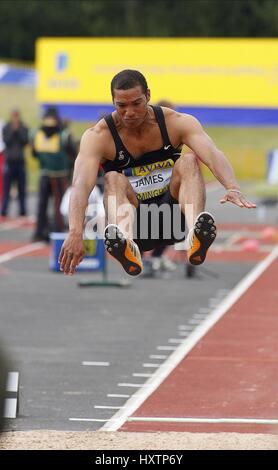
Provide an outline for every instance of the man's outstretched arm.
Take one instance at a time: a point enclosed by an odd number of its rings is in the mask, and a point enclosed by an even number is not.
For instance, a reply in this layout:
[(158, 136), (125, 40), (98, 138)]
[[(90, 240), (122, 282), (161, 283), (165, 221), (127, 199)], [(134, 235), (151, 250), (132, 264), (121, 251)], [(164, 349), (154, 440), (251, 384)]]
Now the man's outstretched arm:
[(244, 195), (241, 192), (232, 167), (225, 155), (216, 146), (210, 137), (205, 132), (198, 120), (189, 115), (185, 115), (178, 121), (181, 128), (183, 142), (193, 150), (199, 158), (211, 171), (220, 183), (225, 187), (227, 191), (223, 198), (220, 201), (221, 203), (230, 202), (242, 207), (249, 208), (254, 208), (257, 206), (246, 199)]
[(72, 193), (70, 198), (69, 217), (69, 233), (62, 247), (59, 258), (60, 270), (69, 275), (74, 274), (76, 267), (82, 260), (84, 256), (83, 233), (83, 229), (86, 209), (88, 204), (88, 198), (96, 183), (97, 176), (101, 159), (101, 152), (99, 138), (94, 135), (94, 131), (88, 129), (84, 134), (81, 140), (80, 151), (76, 159), (74, 168)]

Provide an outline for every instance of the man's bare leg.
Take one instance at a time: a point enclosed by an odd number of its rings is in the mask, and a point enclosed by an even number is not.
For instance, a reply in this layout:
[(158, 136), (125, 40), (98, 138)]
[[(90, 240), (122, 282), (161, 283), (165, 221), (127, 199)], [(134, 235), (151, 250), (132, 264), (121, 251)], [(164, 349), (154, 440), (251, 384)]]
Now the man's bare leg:
[(125, 270), (129, 275), (136, 276), (140, 274), (143, 268), (140, 252), (137, 245), (133, 240), (133, 233), (134, 211), (138, 205), (138, 201), (134, 192), (130, 184), (125, 176), (116, 172), (110, 172), (105, 175), (105, 182), (104, 201), (107, 225), (104, 232), (105, 242), (105, 246), (108, 252), (116, 259), (120, 262)]
[(187, 243), (189, 247), (188, 252), (188, 260), (193, 264), (200, 264), (204, 262), (208, 248), (216, 238), (216, 228), (214, 224), (214, 220), (211, 214), (204, 211), (206, 198), (204, 181), (201, 173), (197, 159), (194, 153), (188, 153), (181, 157), (176, 163), (174, 168), (170, 186), (170, 191), (172, 196), (180, 202), (181, 209), (185, 216), (189, 232), (187, 239)]
[(170, 191), (172, 196), (179, 201), (181, 209), (185, 216), (188, 229), (190, 231), (193, 227), (194, 222), (199, 214), (204, 211), (205, 207), (206, 196), (204, 180), (200, 170), (196, 156), (192, 153), (188, 153), (181, 157), (176, 163), (174, 168), (170, 186)]
[(104, 202), (106, 219), (106, 223), (118, 225), (127, 238), (133, 239), (134, 209), (138, 207), (138, 201), (133, 191), (127, 178), (121, 174), (113, 171), (107, 173), (104, 179), (105, 183), (104, 190)]

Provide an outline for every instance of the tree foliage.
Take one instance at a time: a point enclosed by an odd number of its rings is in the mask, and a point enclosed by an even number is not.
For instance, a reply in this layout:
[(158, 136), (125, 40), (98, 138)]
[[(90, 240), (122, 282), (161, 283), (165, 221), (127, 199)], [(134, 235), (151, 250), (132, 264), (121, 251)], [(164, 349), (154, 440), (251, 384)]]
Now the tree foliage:
[(34, 60), (34, 43), (38, 37), (61, 36), (102, 37), (121, 37), (132, 36), (157, 37), (276, 37), (278, 33), (278, 0), (78, 0), (0, 0), (0, 57), (28, 60)]

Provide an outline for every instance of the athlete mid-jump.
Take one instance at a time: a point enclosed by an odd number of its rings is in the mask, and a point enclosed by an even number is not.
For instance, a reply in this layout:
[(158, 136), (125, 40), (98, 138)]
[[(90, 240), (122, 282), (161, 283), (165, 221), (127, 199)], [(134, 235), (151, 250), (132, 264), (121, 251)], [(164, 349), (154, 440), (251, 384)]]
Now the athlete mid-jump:
[[(105, 246), (109, 253), (120, 262), (127, 273), (134, 276), (140, 274), (142, 270), (141, 252), (163, 245), (170, 245), (185, 238), (185, 220), (188, 228), (187, 242), (189, 263), (196, 265), (203, 263), (208, 249), (216, 238), (216, 228), (213, 216), (205, 210), (205, 187), (198, 161), (203, 162), (225, 188), (226, 192), (220, 202), (224, 203), (228, 201), (242, 208), (255, 208), (255, 204), (248, 201), (241, 192), (232, 168), (227, 159), (205, 132), (197, 119), (190, 115), (180, 113), (168, 108), (149, 105), (150, 94), (145, 77), (140, 72), (133, 70), (123, 70), (112, 79), (111, 90), (115, 111), (84, 133), (81, 140), (80, 151), (75, 163), (69, 218), (69, 233), (62, 247), (60, 255), (60, 269), (66, 274), (73, 274), (77, 265), (82, 261), (84, 255), (83, 236), (84, 219), (89, 195), (95, 185), (99, 166), (103, 167), (105, 174), (104, 199), (107, 225), (104, 232)], [(181, 153), (181, 147), (184, 143), (191, 149), (186, 153)], [(177, 220), (177, 210), (180, 216)]]

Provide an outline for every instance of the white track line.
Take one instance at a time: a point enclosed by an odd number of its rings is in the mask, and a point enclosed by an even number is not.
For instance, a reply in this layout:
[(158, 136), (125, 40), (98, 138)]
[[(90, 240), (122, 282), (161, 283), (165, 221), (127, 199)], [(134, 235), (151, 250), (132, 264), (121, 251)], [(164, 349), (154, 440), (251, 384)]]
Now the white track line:
[(120, 428), (124, 423), (159, 386), (174, 369), (216, 323), (235, 303), (271, 264), (278, 256), (278, 247), (275, 247), (267, 257), (252, 269), (250, 273), (246, 275), (228, 295), (208, 316), (184, 341), (157, 370), (154, 374), (137, 393), (137, 397), (132, 397), (126, 402), (125, 406), (126, 410), (122, 410), (115, 414), (101, 429), (107, 431), (114, 431)]
[(4, 408), (3, 417), (5, 418), (12, 419), (16, 418), (17, 410), (17, 398), (6, 398), (4, 402)]
[(19, 376), (19, 372), (8, 372), (6, 387), (5, 391), (11, 393), (16, 396), (8, 398), (5, 399), (4, 404), (4, 412), (3, 414), (4, 418), (16, 418), (17, 411), (18, 405), (18, 396)]
[(170, 338), (168, 341), (169, 343), (174, 344), (179, 344), (183, 343), (184, 340), (179, 338), (180, 339), (174, 338)]
[(221, 300), (222, 299), (214, 298), (210, 298), (208, 304), (209, 304), (209, 308), (213, 308), (217, 307)]
[(102, 366), (106, 367), (110, 366), (110, 363), (108, 362), (104, 362), (88, 361), (82, 361), (82, 365), (87, 366), (97, 366), (101, 367)]
[[(270, 246), (265, 244), (261, 244), (258, 251), (260, 253), (267, 253), (271, 252), (271, 250)], [(223, 251), (223, 246), (224, 245), (215, 243), (212, 247), (211, 245), (210, 251), (218, 252), (218, 253)], [(239, 245), (236, 246), (232, 245), (229, 249), (228, 251), (231, 252), (237, 253), (242, 252), (242, 247)]]
[(28, 244), (10, 251), (1, 255), (0, 256), (0, 264), (2, 264), (11, 260), (17, 257), (26, 255), (26, 254), (31, 252), (36, 251), (46, 246), (45, 243), (40, 242), (36, 242), (34, 243)]
[(199, 319), (203, 319), (207, 317), (207, 312), (206, 314), (200, 313), (194, 313), (193, 316), (193, 318)]
[(122, 406), (118, 406), (102, 405), (94, 405), (94, 408), (97, 409), (111, 409), (118, 410), (123, 408)]
[(127, 383), (118, 383), (117, 386), (120, 387), (127, 387), (136, 388), (140, 388), (145, 386), (145, 384), (141, 384)]
[(205, 314), (205, 315), (209, 313), (210, 313), (211, 309), (206, 307), (205, 308), (201, 307), (203, 308), (199, 308), (198, 313), (201, 314)]
[(109, 397), (118, 398), (128, 398), (131, 396), (128, 394), (108, 394), (105, 396)]
[(190, 418), (182, 418), (160, 417), (129, 417), (126, 421), (133, 422), (160, 422), (195, 423), (204, 423), (221, 424), (225, 423), (238, 424), (263, 424), (278, 425), (278, 419), (250, 418)]
[(228, 250), (240, 240), (243, 236), (242, 232), (237, 232), (228, 237), (228, 238), (224, 243), (223, 241), (222, 249), (224, 250)]
[(18, 228), (24, 224), (20, 221), (16, 220), (17, 221), (12, 221), (2, 222), (0, 228), (1, 233), (3, 231), (12, 230)]
[(27, 221), (27, 223), (34, 223), (35, 221), (35, 217), (30, 216), (30, 217), (23, 219), (8, 220), (4, 222), (1, 223), (0, 227), (0, 231), (4, 231), (16, 229), (20, 227), (25, 225)]
[(109, 422), (114, 420), (112, 419), (102, 419), (86, 418), (69, 418), (69, 421), (73, 421), (88, 422)]
[(156, 349), (160, 351), (175, 351), (176, 349), (176, 347), (174, 346), (157, 346)]
[(147, 368), (156, 368), (160, 367), (161, 364), (159, 363), (144, 363), (143, 362), (142, 367)]
[(149, 357), (151, 359), (165, 359), (169, 356), (165, 355), (158, 355), (154, 354), (156, 355), (151, 354)]
[(9, 392), (17, 392), (18, 388), (19, 380), (19, 372), (8, 372), (7, 382), (6, 387), (6, 391)]
[(200, 319), (192, 318), (189, 320), (189, 323), (192, 325), (198, 325), (200, 323)]
[(154, 374), (148, 373), (132, 373), (132, 376), (135, 377), (141, 377), (148, 378), (152, 376)]

